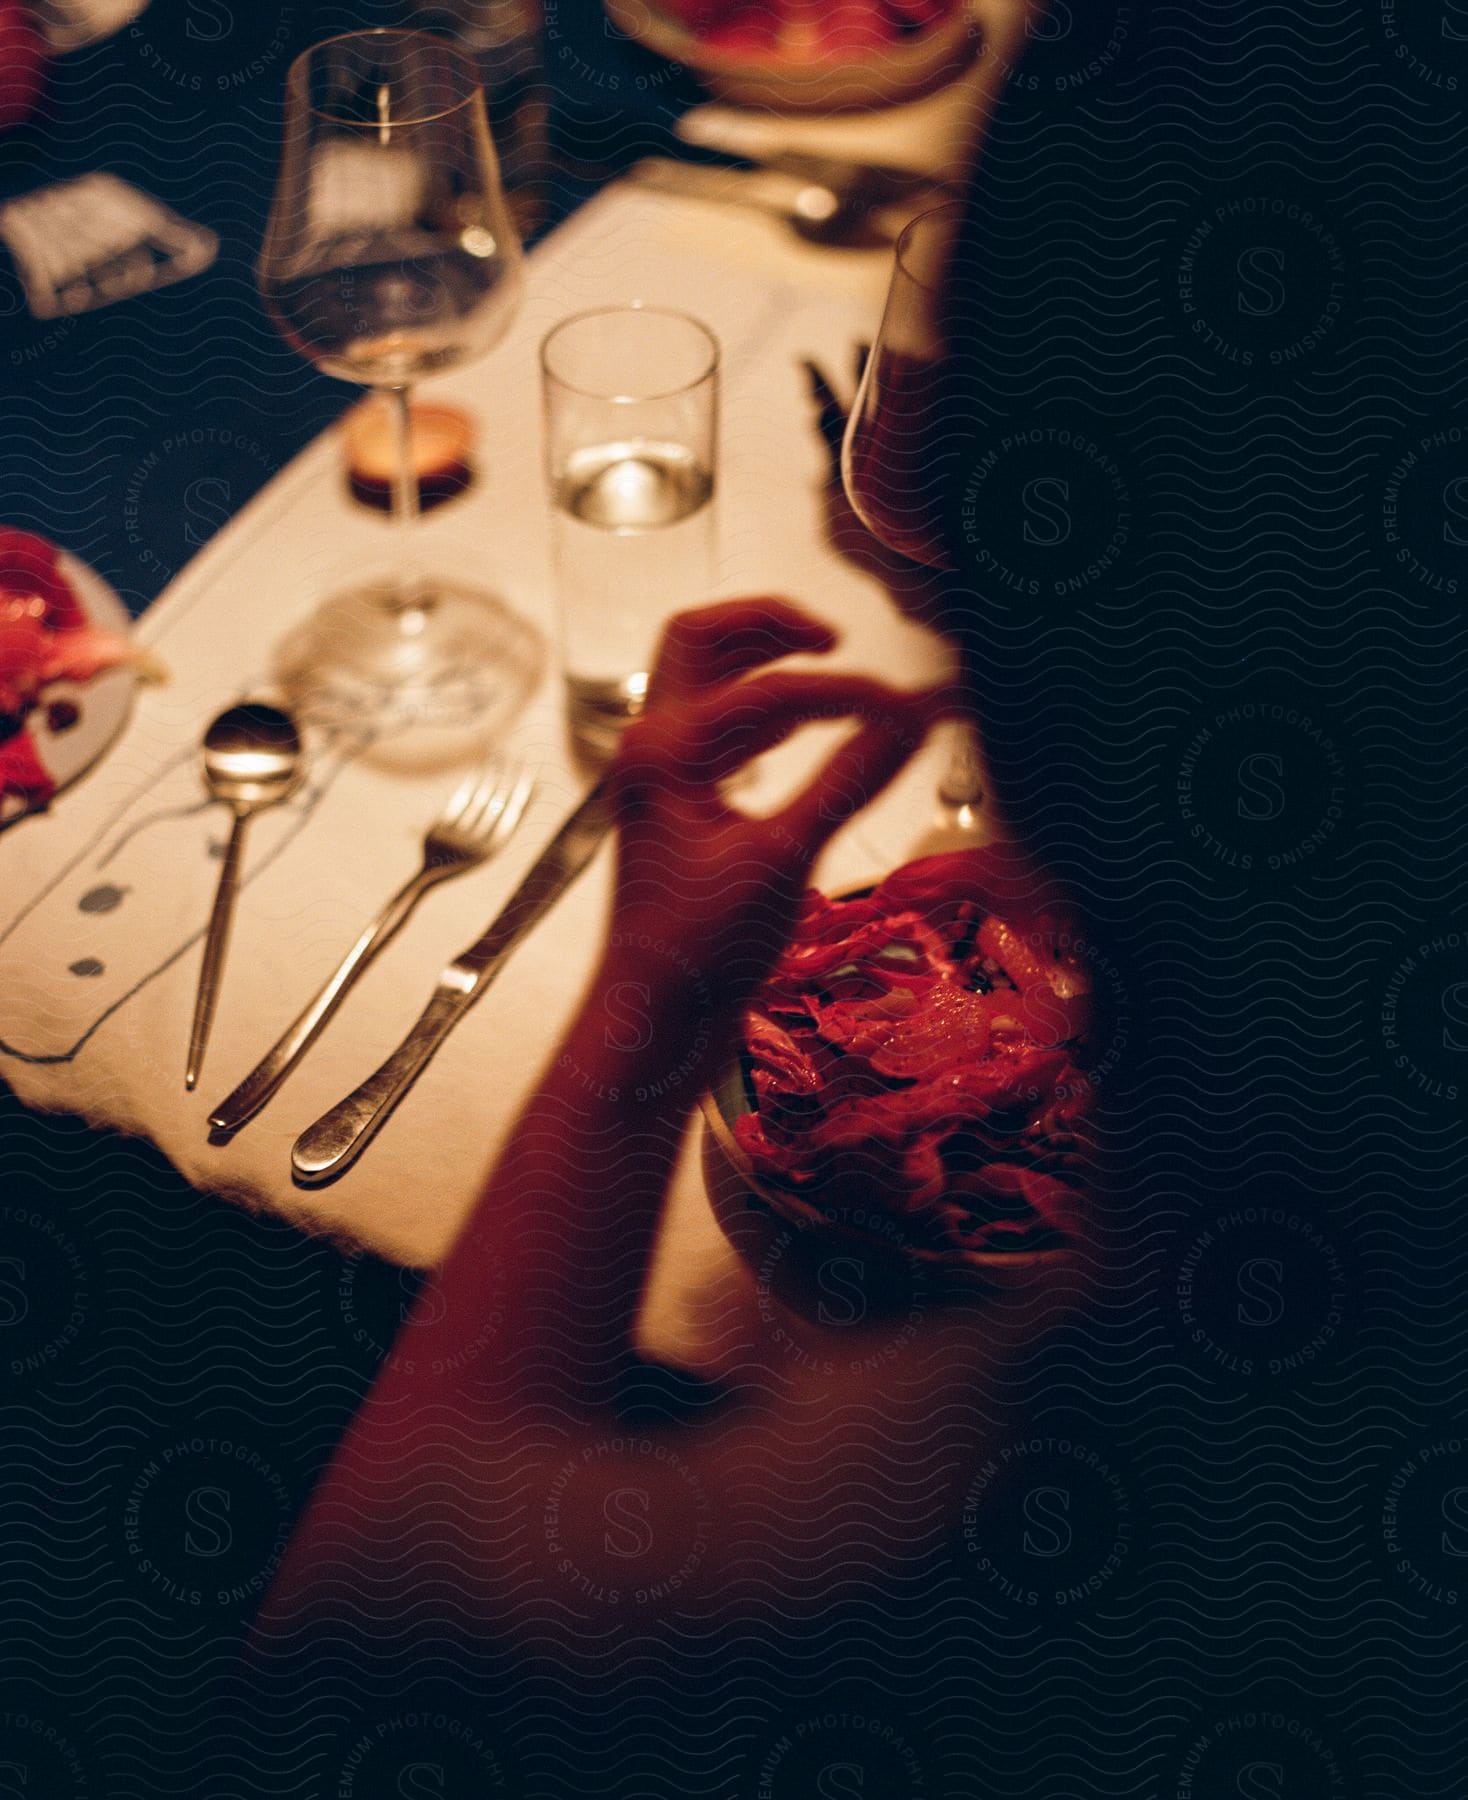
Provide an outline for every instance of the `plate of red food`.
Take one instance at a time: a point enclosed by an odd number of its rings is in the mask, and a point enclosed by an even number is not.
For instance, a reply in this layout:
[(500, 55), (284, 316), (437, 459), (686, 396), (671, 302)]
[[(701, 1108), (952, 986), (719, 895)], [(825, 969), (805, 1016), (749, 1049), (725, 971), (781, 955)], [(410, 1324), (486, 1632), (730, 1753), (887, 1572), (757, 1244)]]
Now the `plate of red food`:
[(833, 1237), (864, 1253), (964, 1274), (1032, 1266), (1074, 1248), (1082, 1236), (1098, 1165), (1091, 1061), (1096, 1032), (1091, 980), (1065, 919), (1003, 852), (980, 849), (920, 859), (869, 888), (832, 899), (808, 892), (789, 946), (743, 1017), (738, 1055), (705, 1100), (705, 1168), (716, 1216), (746, 1257), (757, 1264), (777, 1232), (828, 1245)]
[(110, 584), (80, 560), (32, 533), (0, 526), (0, 826), (48, 807), (55, 794), (77, 779), (101, 757), (126, 724), (141, 669), (149, 660), (129, 639), (129, 614)]
[(867, 107), (914, 98), (951, 78), (972, 59), (979, 38), (970, 0), (605, 0), (607, 14), (619, 30), (654, 52), (684, 65), (724, 99), (753, 106), (829, 110)]

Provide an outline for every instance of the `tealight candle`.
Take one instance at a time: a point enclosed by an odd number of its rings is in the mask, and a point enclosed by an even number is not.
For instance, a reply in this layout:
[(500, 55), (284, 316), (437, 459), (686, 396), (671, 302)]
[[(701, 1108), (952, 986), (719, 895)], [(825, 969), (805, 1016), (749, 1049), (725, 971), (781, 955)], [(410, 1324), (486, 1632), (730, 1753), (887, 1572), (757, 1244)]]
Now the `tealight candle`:
[[(472, 459), (475, 431), (471, 416), (456, 407), (415, 403), (411, 410), (412, 463), (418, 480), (420, 509), (427, 511), (464, 491), (473, 480)], [(391, 512), (393, 474), (396, 464), (394, 425), (388, 405), (375, 396), (350, 412), (344, 425), (344, 451), (349, 488), (356, 501), (379, 511)]]

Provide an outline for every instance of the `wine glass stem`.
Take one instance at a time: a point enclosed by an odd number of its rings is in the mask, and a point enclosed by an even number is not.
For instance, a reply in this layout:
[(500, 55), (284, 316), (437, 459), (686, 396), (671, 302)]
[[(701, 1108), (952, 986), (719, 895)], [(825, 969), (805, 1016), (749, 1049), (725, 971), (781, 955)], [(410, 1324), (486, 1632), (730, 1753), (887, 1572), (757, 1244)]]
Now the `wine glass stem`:
[[(392, 412), (394, 433), (393, 513), (404, 549), (410, 551), (411, 541), (406, 533), (420, 518), (420, 490), (413, 449), (411, 389), (404, 385), (386, 389), (385, 396)], [(396, 585), (394, 609), (404, 612), (423, 608), (424, 603), (423, 584), (406, 558)]]
[(966, 812), (981, 805), (983, 797), (983, 770), (977, 731), (972, 722), (960, 719), (953, 725), (949, 763), (939, 785), (940, 800), (946, 807), (959, 812)]

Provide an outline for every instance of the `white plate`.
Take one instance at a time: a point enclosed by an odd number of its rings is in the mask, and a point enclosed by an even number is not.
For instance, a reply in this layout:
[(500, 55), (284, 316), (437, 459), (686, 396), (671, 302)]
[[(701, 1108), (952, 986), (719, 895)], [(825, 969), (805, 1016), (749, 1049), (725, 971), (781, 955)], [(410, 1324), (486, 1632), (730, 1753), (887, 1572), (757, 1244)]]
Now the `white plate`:
[[(131, 665), (105, 671), (87, 683), (60, 681), (48, 684), (27, 722), (40, 761), (59, 791), (70, 785), (98, 761), (119, 735), (129, 717), (139, 676)], [(58, 566), (92, 624), (127, 636), (133, 622), (120, 598), (101, 575), (64, 550), (58, 557)], [(53, 732), (47, 722), (48, 707), (61, 700), (75, 706), (80, 717), (65, 731)]]

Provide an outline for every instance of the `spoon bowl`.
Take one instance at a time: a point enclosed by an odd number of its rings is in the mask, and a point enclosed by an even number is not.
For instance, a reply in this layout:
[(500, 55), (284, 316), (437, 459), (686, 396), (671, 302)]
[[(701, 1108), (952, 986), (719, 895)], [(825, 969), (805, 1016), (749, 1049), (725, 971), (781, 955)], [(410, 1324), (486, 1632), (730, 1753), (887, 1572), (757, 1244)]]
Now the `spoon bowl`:
[(232, 806), (253, 808), (280, 800), (298, 781), (302, 762), (302, 743), (294, 719), (283, 710), (263, 703), (252, 702), (235, 705), (219, 715), (209, 726), (203, 742), (204, 779), (212, 797)]
[(240, 876), (245, 826), (256, 811), (286, 799), (298, 784), (304, 766), (303, 746), (295, 720), (282, 709), (260, 702), (245, 702), (226, 709), (208, 726), (203, 743), (203, 774), (211, 798), (231, 807), (234, 819), (207, 932), (191, 1031), (184, 1086), (190, 1091), (196, 1086), (214, 1014)]

